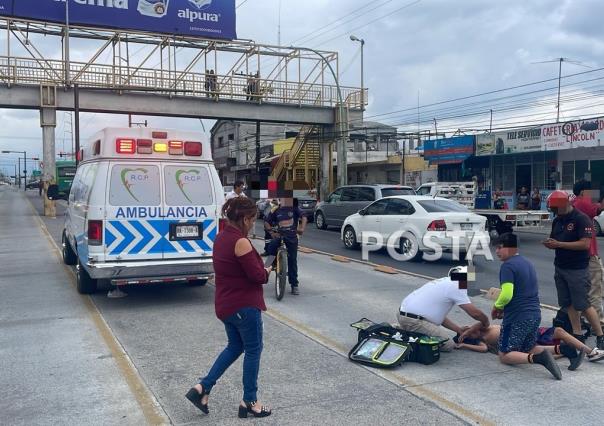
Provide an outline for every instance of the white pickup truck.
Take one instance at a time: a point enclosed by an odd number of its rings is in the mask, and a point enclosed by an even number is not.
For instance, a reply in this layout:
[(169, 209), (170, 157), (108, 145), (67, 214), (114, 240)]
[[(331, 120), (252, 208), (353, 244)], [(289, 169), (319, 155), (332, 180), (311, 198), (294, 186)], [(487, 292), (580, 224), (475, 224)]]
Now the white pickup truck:
[(455, 200), (477, 214), (486, 217), (488, 229), (492, 237), (507, 232), (512, 232), (514, 228), (519, 226), (525, 228), (543, 226), (545, 221), (550, 220), (550, 215), (548, 211), (536, 210), (513, 210), (479, 209), (475, 209), (476, 185), (474, 182), (433, 182), (422, 184), (416, 191), (418, 195), (429, 195), (435, 197), (437, 196)]

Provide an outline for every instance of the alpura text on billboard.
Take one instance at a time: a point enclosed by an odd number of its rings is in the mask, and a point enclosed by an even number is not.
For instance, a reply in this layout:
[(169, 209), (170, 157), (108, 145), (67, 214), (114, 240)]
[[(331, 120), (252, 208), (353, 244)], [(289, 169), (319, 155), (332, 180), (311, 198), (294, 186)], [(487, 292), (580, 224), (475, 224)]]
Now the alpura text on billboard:
[(64, 23), (68, 15), (69, 25), (79, 25), (99, 27), (121, 30), (139, 30), (148, 32), (225, 39), (236, 39), (236, 23), (235, 0), (0, 0), (0, 16)]

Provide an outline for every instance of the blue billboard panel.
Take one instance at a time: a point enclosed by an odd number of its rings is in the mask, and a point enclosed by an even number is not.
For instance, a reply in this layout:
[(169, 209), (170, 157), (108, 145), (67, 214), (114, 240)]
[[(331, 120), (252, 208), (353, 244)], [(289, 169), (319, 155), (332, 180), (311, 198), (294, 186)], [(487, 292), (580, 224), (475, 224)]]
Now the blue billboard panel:
[(431, 140), (424, 141), (424, 158), (430, 162), (430, 164), (449, 164), (460, 163), (470, 156), (474, 154), (474, 146), (475, 136), (472, 135), (468, 136), (455, 137)]
[(0, 15), (8, 15), (8, 16), (12, 15), (13, 4), (13, 0), (0, 0)]
[(65, 23), (68, 6), (69, 23), (73, 25), (83, 25), (124, 30), (138, 30), (150, 32), (224, 39), (236, 39), (236, 23), (235, 0), (70, 0), (67, 6), (66, 0), (0, 0), (0, 15), (45, 21)]

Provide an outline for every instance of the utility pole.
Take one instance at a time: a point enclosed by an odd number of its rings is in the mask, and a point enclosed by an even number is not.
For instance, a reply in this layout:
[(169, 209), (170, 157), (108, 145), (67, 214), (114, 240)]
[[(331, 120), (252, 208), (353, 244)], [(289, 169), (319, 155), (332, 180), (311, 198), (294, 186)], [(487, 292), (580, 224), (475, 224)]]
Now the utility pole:
[(557, 114), (556, 123), (559, 123), (560, 107), (560, 101), (561, 81), (561, 75), (562, 63), (564, 59), (563, 57), (559, 58), (559, 70), (558, 81), (557, 102)]
[(260, 130), (261, 126), (260, 125), (260, 121), (256, 121), (256, 141), (255, 145), (256, 159), (255, 163), (256, 173), (259, 174), (260, 164)]
[(534, 62), (531, 64), (537, 64), (557, 62), (559, 63), (558, 83), (557, 98), (557, 102), (556, 106), (557, 112), (556, 119), (556, 123), (559, 123), (560, 113), (560, 108), (561, 86), (561, 78), (562, 62), (572, 63), (572, 64), (580, 66), (587, 68), (593, 68), (583, 64), (581, 62), (573, 61), (568, 58), (561, 57), (553, 60), (546, 61)]
[(493, 132), (492, 131), (492, 125), (493, 115), (493, 111), (494, 110), (490, 109), (490, 122), (489, 133)]

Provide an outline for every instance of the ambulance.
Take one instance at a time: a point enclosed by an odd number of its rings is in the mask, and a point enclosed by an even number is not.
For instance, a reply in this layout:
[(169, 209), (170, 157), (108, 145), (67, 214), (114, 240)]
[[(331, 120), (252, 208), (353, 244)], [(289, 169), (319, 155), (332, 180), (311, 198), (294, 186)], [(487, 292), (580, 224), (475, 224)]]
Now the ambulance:
[(223, 188), (212, 160), (209, 142), (199, 133), (174, 130), (160, 130), (144, 128), (106, 128), (93, 136), (78, 154), (80, 161), (70, 191), (62, 242), (64, 264), (76, 265), (77, 291), (83, 294), (95, 293), (100, 279), (114, 286), (188, 281), (190, 285), (203, 285), (213, 273), (212, 254), (214, 240), (223, 223), (220, 218), (220, 210), (224, 202)]

